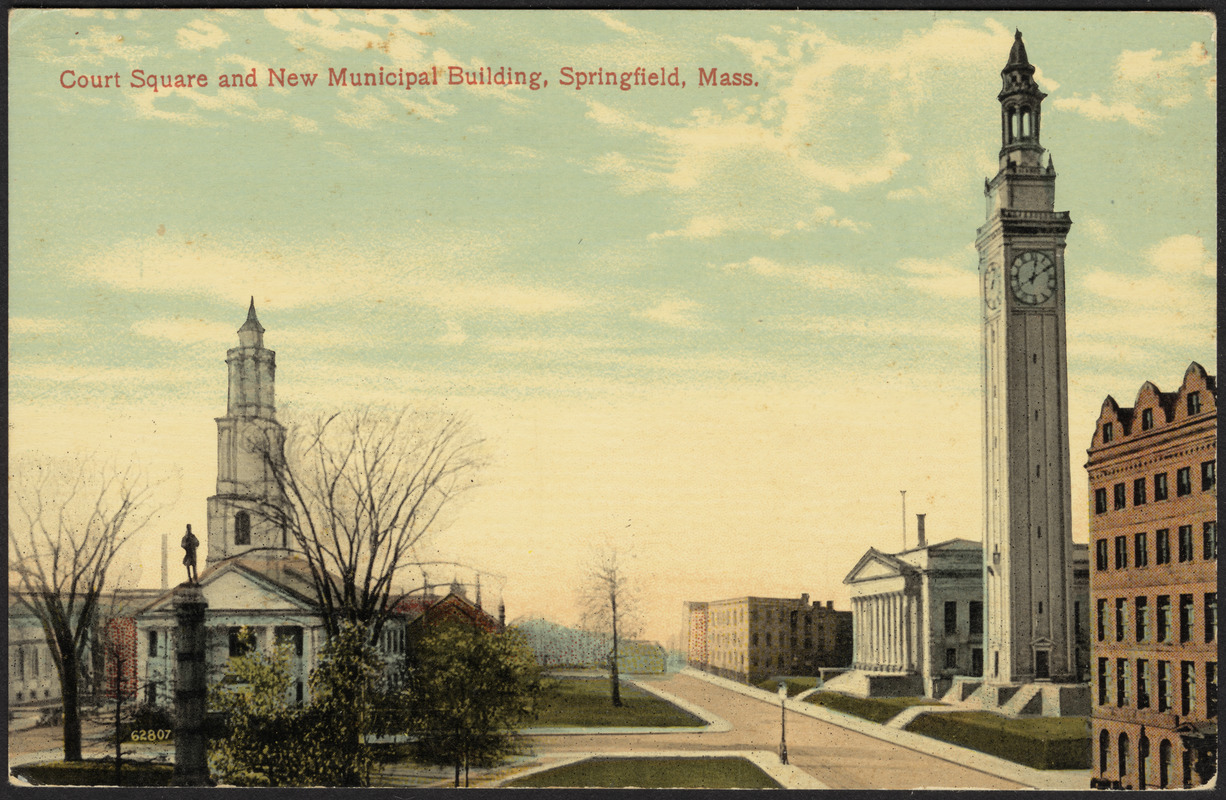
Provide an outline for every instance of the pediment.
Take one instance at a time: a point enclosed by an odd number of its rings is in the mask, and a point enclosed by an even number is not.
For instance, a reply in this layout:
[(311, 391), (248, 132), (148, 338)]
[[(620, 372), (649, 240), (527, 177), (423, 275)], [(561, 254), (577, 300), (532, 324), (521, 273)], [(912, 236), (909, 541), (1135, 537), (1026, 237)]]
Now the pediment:
[[(279, 611), (312, 612), (312, 607), (300, 597), (286, 590), (273, 581), (253, 570), (240, 569), (233, 565), (228, 566), (204, 576), (200, 588), (209, 609), (232, 611)], [(173, 592), (168, 592), (144, 610), (139, 615), (173, 612)]]
[(854, 579), (867, 579), (881, 577), (891, 577), (899, 575), (900, 571), (892, 565), (880, 561), (874, 560), (865, 565), (862, 569), (857, 572)]
[(852, 583), (869, 580), (898, 577), (913, 570), (893, 556), (882, 553), (874, 548), (870, 549), (844, 578), (844, 583)]
[(1053, 641), (1046, 637), (1038, 637), (1032, 641), (1032, 647), (1039, 648), (1049, 648), (1054, 646)]

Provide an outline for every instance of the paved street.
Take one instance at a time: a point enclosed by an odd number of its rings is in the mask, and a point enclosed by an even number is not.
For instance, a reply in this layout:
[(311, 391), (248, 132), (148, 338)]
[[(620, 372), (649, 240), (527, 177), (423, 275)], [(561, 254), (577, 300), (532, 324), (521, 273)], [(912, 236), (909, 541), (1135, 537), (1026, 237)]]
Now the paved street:
[[(833, 789), (881, 789), (958, 788), (1020, 789), (1019, 784), (798, 714), (789, 714), (787, 723), (789, 761)], [(651, 684), (703, 708), (731, 723), (732, 731), (715, 733), (538, 736), (533, 741), (536, 752), (541, 755), (568, 752), (610, 753), (668, 751), (778, 750), (781, 717), (778, 707), (685, 675), (675, 675)]]

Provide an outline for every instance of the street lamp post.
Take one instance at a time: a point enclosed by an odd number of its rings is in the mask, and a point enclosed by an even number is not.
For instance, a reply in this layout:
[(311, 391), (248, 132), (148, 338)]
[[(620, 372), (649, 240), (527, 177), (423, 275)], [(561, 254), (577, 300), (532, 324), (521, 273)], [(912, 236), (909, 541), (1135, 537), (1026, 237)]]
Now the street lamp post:
[(786, 679), (779, 681), (779, 693), (781, 709), (781, 739), (779, 751), (780, 764), (788, 764), (788, 759), (786, 737), (786, 709), (787, 687)]

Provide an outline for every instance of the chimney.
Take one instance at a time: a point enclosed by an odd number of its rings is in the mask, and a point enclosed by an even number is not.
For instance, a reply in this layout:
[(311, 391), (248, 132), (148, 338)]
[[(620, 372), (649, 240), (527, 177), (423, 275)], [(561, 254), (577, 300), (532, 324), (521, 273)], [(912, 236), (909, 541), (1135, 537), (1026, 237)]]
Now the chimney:
[(927, 546), (925, 530), (925, 514), (917, 514), (917, 529), (918, 547), (923, 548)]
[(826, 602), (826, 608), (829, 609), (833, 609), (834, 605), (833, 601), (831, 600)]
[(500, 600), (498, 611), (498, 619), (499, 631), (505, 631), (506, 625), (506, 615), (504, 603)]
[(168, 589), (168, 538), (169, 534), (164, 532), (161, 544), (161, 589), (164, 590)]
[(801, 598), (801, 605), (807, 607), (809, 604), (809, 597), (810, 597), (808, 593), (802, 593)]

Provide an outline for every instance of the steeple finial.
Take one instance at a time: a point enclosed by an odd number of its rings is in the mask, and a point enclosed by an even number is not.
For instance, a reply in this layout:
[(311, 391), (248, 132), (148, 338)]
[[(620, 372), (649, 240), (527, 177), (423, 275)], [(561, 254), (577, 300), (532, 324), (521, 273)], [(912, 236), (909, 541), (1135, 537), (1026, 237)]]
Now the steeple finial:
[(258, 320), (254, 304), (254, 299), (252, 295), (246, 320), (242, 327), (239, 330), (240, 333), (244, 331), (254, 330), (262, 334), (265, 330)]
[(1027, 65), (1029, 64), (1025, 48), (1020, 30), (1015, 29), (1015, 40), (1011, 49), (1008, 62), (1008, 66), (1017, 65)]

